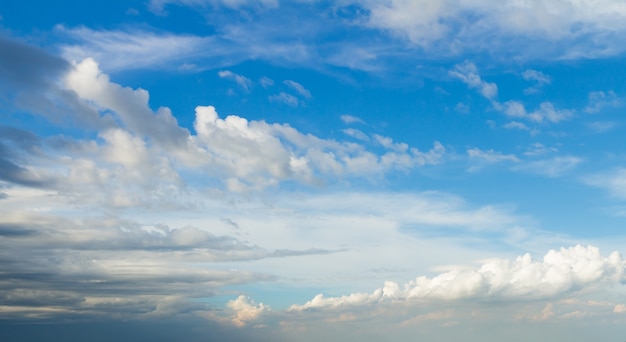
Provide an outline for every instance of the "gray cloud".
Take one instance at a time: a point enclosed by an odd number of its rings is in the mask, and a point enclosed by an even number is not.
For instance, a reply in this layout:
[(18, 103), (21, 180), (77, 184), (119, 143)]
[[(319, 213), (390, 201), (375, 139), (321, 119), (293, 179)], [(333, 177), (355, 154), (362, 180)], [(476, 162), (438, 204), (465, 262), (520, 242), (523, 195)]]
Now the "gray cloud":
[(7, 87), (3, 90), (9, 90), (14, 87), (36, 89), (50, 86), (50, 82), (61, 76), (64, 73), (70, 70), (71, 66), (67, 61), (59, 57), (51, 55), (40, 49), (6, 37), (0, 36), (0, 70), (3, 76), (0, 80), (0, 86)]

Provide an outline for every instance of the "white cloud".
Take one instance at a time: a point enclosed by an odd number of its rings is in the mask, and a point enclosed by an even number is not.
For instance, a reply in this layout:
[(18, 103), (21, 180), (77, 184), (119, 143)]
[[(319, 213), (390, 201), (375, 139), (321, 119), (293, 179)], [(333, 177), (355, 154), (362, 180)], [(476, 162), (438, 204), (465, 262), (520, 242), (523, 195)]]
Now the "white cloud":
[(621, 313), (626, 312), (626, 305), (622, 304), (616, 304), (613, 310), (614, 313)]
[(163, 107), (154, 112), (148, 107), (149, 93), (141, 88), (136, 90), (111, 82), (108, 76), (100, 71), (98, 64), (92, 59), (87, 59), (79, 63), (64, 79), (66, 87), (74, 91), (82, 98), (95, 104), (98, 109), (106, 109), (114, 111), (127, 129), (142, 136), (157, 138), (156, 142), (166, 145), (177, 145), (184, 144), (189, 132), (178, 126), (177, 121), (168, 108)]
[(351, 115), (350, 115), (344, 114), (346, 115), (341, 115), (340, 118), (345, 124), (360, 123), (364, 123), (364, 122), (361, 118)]
[(86, 58), (92, 58), (103, 62), (106, 69), (110, 71), (128, 69), (162, 68), (176, 63), (185, 64), (186, 60), (198, 54), (201, 48), (211, 44), (211, 39), (190, 35), (160, 34), (142, 31), (97, 31), (84, 27), (70, 29), (59, 25), (56, 30), (78, 41), (76, 45), (65, 45), (61, 47), (63, 56), (72, 61), (80, 61)]
[(504, 161), (519, 162), (519, 158), (513, 154), (502, 154), (501, 152), (497, 152), (492, 149), (485, 151), (483, 151), (478, 148), (474, 148), (472, 149), (468, 149), (467, 153), (470, 158), (474, 158), (482, 160), (489, 163), (496, 163)]
[(471, 88), (477, 89), (480, 94), (486, 98), (490, 100), (494, 100), (497, 96), (498, 92), (498, 86), (494, 83), (487, 82), (481, 79), (477, 68), (475, 64), (468, 61), (466, 61), (462, 64), (455, 65), (454, 69), (449, 72), (449, 74), (459, 79), (466, 84)]
[(556, 108), (552, 103), (547, 101), (540, 104), (538, 108), (531, 112), (527, 112), (523, 104), (517, 101), (507, 101), (501, 105), (497, 103), (496, 109), (501, 110), (505, 114), (511, 117), (525, 119), (539, 123), (544, 122), (548, 122), (557, 123), (568, 119), (572, 117), (574, 113), (570, 110), (560, 109)]
[(311, 98), (312, 96), (309, 90), (308, 90), (303, 86), (299, 83), (291, 80), (285, 80), (283, 83), (297, 92), (297, 93), (306, 98)]
[(418, 0), (414, 1), (392, 1), (383, 3), (378, 1), (363, 1), (363, 4), (369, 9), (370, 15), (366, 25), (377, 28), (385, 29), (405, 37), (414, 44), (426, 46), (435, 41), (444, 38), (447, 34), (449, 29), (441, 20), (449, 16), (454, 16), (455, 11), (454, 7), (444, 2), (434, 2), (426, 0)]
[(525, 89), (523, 93), (530, 94), (535, 93), (539, 91), (544, 85), (551, 83), (551, 78), (547, 75), (546, 75), (539, 71), (531, 69), (528, 69), (521, 74), (523, 78), (528, 81), (534, 81), (536, 82), (534, 86)]
[(242, 327), (252, 321), (258, 320), (264, 312), (265, 312), (271, 309), (262, 303), (257, 304), (252, 300), (250, 298), (243, 295), (240, 295), (237, 299), (229, 301), (227, 305), (230, 309), (234, 311), (234, 315), (232, 319), (232, 323), (238, 327)]
[(545, 155), (547, 154), (554, 153), (558, 152), (558, 149), (554, 147), (549, 148), (544, 145), (540, 143), (533, 143), (527, 150), (524, 154), (526, 156), (532, 157)]
[(342, 130), (343, 133), (361, 141), (369, 141), (370, 139), (365, 133), (357, 129), (352, 128), (348, 128)]
[(516, 121), (511, 121), (503, 126), (504, 128), (509, 129), (530, 130), (530, 128), (523, 123)]
[(382, 146), (388, 149), (393, 150), (400, 152), (404, 152), (408, 150), (409, 146), (405, 143), (395, 143), (392, 138), (383, 136), (376, 134), (373, 135), (374, 140)]
[[(494, 109), (510, 117), (524, 119), (538, 123), (548, 122), (557, 123), (571, 118), (574, 114), (573, 110), (560, 109), (555, 107), (551, 102), (547, 101), (542, 102), (537, 109), (531, 112), (527, 111), (523, 103), (513, 100), (501, 103), (497, 99), (498, 88), (496, 84), (484, 81), (481, 77), (475, 64), (466, 61), (462, 64), (457, 65), (448, 73), (452, 76), (456, 77), (466, 84), (470, 88), (475, 89), (484, 97), (489, 100)], [(517, 123), (510, 123), (504, 128), (514, 128), (525, 129), (525, 125)], [(532, 73), (533, 77), (539, 77), (536, 73)]]
[(250, 0), (150, 0), (148, 6), (151, 11), (159, 15), (166, 15), (167, 13), (165, 10), (166, 6), (173, 4), (181, 6), (199, 7), (203, 7), (220, 5), (235, 9), (246, 6), (260, 6), (272, 8), (278, 6), (278, 0), (258, 0), (254, 1)]
[(587, 125), (593, 132), (600, 133), (606, 132), (616, 127), (618, 125), (614, 122), (610, 121), (596, 121), (592, 122), (587, 124)]
[(606, 190), (613, 196), (622, 199), (626, 199), (626, 168), (617, 168), (609, 172), (602, 173), (587, 177), (585, 180), (588, 184), (602, 188)]
[(461, 102), (460, 102), (456, 104), (455, 109), (458, 112), (464, 114), (468, 114), (470, 111), (470, 109), (468, 105)]
[(596, 91), (588, 93), (588, 105), (585, 107), (584, 111), (591, 114), (599, 113), (603, 109), (606, 107), (619, 107), (622, 103), (622, 99), (618, 97), (614, 91), (611, 90), (607, 92), (601, 91)]
[(264, 76), (260, 78), (259, 83), (265, 88), (267, 88), (274, 85), (274, 80), (271, 79), (271, 78)]
[[(502, 53), (511, 53), (515, 56), (545, 56), (567, 58), (590, 57), (615, 54), (624, 49), (622, 36), (625, 30), (626, 4), (618, 0), (580, 1), (572, 0), (562, 0), (552, 1), (548, 4), (541, 1), (517, 2), (503, 2), (494, 0), (480, 1), (470, 1), (456, 0), (436, 2), (425, 0), (414, 1), (402, 0), (393, 0), (385, 2), (370, 0), (359, 1), (369, 11), (369, 15), (365, 17), (363, 25), (388, 31), (407, 40), (411, 44), (450, 53), (459, 53), (469, 51), (491, 51), (495, 47)], [(491, 37), (485, 42), (484, 36)]]
[[(149, 93), (142, 89), (133, 90), (112, 82), (91, 58), (76, 65), (65, 79), (66, 86), (77, 93), (89, 105), (116, 118), (124, 131), (102, 134), (106, 143), (118, 149), (119, 160), (98, 160), (86, 163), (75, 160), (67, 166), (81, 170), (89, 165), (90, 172), (108, 172), (105, 162), (113, 162), (123, 165), (127, 171), (136, 168), (129, 175), (137, 174), (144, 170), (166, 174), (174, 184), (180, 170), (190, 169), (203, 172), (222, 181), (232, 190), (260, 189), (277, 184), (284, 180), (293, 179), (307, 183), (315, 183), (327, 177), (381, 175), (390, 170), (411, 168), (440, 162), (445, 150), (441, 144), (435, 143), (432, 150), (424, 152), (404, 144), (394, 143), (388, 139), (378, 139), (381, 144), (391, 150), (380, 156), (357, 144), (320, 139), (312, 135), (306, 135), (286, 125), (267, 123), (263, 121), (252, 121), (233, 115), (221, 119), (212, 106), (200, 106), (196, 107), (195, 135), (180, 126), (168, 108), (159, 108), (155, 113), (149, 106)], [(295, 105), (298, 100), (283, 92), (277, 99)], [(141, 161), (147, 169), (142, 169), (125, 163), (132, 160)], [(154, 160), (141, 157), (148, 147)], [(224, 72), (222, 76), (236, 78), (234, 74)]]
[(252, 86), (252, 81), (249, 79), (241, 75), (232, 72), (232, 71), (227, 70), (223, 70), (218, 72), (218, 76), (221, 78), (232, 80), (234, 81), (240, 86), (247, 92), (249, 91), (251, 86)]
[(300, 102), (298, 98), (290, 94), (288, 94), (284, 92), (280, 92), (280, 93), (269, 96), (269, 101), (281, 102), (293, 107), (297, 107)]
[(401, 286), (394, 282), (385, 282), (384, 286), (370, 293), (355, 293), (338, 297), (326, 297), (321, 294), (302, 305), (292, 305), (290, 311), (301, 311), (309, 309), (331, 309), (424, 299), (438, 300), (475, 299), (510, 300), (514, 301), (558, 298), (572, 293), (588, 291), (601, 291), (605, 288), (620, 284), (624, 279), (624, 261), (618, 252), (613, 252), (607, 257), (602, 256), (597, 247), (577, 245), (569, 248), (562, 248), (558, 251), (552, 249), (540, 260), (535, 260), (527, 253), (514, 260), (496, 259), (488, 261), (476, 269), (468, 270), (462, 269), (454, 270), (431, 277), (421, 276)]
[(549, 177), (559, 177), (574, 169), (578, 165), (584, 161), (582, 158), (571, 156), (560, 156), (548, 159), (532, 161), (516, 167), (515, 169), (524, 171)]
[(541, 86), (545, 84), (550, 84), (551, 82), (551, 78), (547, 75), (544, 74), (540, 71), (530, 69), (523, 71), (522, 75), (525, 80), (533, 81), (537, 82), (539, 86)]

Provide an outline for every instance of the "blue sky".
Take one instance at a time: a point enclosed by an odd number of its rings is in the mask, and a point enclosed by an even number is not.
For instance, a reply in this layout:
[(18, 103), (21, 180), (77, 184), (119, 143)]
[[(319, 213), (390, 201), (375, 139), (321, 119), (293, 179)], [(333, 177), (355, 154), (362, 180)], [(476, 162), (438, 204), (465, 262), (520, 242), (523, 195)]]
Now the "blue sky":
[(469, 341), (590, 340), (619, 341), (626, 337), (626, 291), (625, 283), (626, 152), (624, 145), (626, 3), (618, 0), (578, 1), (415, 1), (146, 0), (105, 2), (45, 1), (3, 2), (0, 9), (0, 331), (21, 340), (98, 338), (172, 340), (397, 340), (416, 337), (428, 341), (462, 338)]

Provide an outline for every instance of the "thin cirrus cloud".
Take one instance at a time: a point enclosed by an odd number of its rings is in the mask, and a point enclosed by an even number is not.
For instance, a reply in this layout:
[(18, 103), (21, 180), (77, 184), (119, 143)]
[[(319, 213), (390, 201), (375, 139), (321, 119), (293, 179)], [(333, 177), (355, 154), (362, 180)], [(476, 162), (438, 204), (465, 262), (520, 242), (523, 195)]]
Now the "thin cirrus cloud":
[(215, 38), (206, 38), (193, 35), (178, 35), (169, 33), (161, 34), (150, 32), (135, 30), (129, 32), (118, 30), (94, 30), (86, 27), (68, 28), (58, 24), (56, 31), (77, 43), (68, 43), (61, 46), (63, 56), (69, 60), (79, 61), (89, 57), (102, 61), (108, 70), (142, 69), (163, 67), (172, 63), (177, 63), (181, 66), (193, 59), (193, 56), (200, 54), (200, 49), (214, 46)]
[(311, 92), (299, 83), (291, 80), (285, 80), (283, 83), (294, 90), (301, 96), (305, 97), (306, 98), (310, 98), (312, 97)]
[[(191, 63), (190, 59), (202, 69), (224, 66), (222, 56), (232, 62), (260, 58), (280, 63), (343, 66), (359, 70), (384, 70), (392, 66), (395, 56), (387, 51), (410, 49), (412, 44), (418, 45), (427, 53), (440, 54), (444, 48), (445, 54), (477, 51), (496, 54), (525, 56), (529, 54), (554, 58), (573, 58), (581, 56), (596, 58), (619, 53), (624, 45), (618, 35), (626, 29), (623, 23), (624, 5), (613, 0), (604, 0), (605, 4), (591, 7), (584, 3), (558, 2), (547, 12), (535, 3), (523, 7), (505, 3), (495, 7), (485, 3), (448, 2), (435, 5), (418, 2), (393, 1), (385, 4), (372, 1), (361, 1), (345, 5), (361, 7), (368, 16), (355, 18), (356, 25), (347, 26), (340, 21), (327, 21), (324, 26), (309, 19), (306, 27), (315, 28), (304, 36), (292, 36), (284, 32), (279, 39), (275, 39), (275, 21), (267, 23), (262, 15), (249, 24), (226, 24), (216, 34), (209, 36), (162, 34), (147, 31), (95, 30), (84, 27), (72, 28), (57, 25), (57, 31), (75, 42), (61, 45), (65, 56), (76, 61), (91, 56), (102, 62), (108, 70), (163, 67), (167, 62)], [(407, 38), (409, 45), (397, 42), (360, 44), (349, 41), (320, 41), (329, 27), (350, 28), (365, 37), (368, 30), (373, 29)], [(154, 1), (149, 8), (162, 12), (169, 3), (201, 9), (251, 7), (248, 1)], [(492, 50), (484, 51), (484, 44), (476, 45), (476, 37), (486, 31), (501, 33), (491, 37), (499, 44), (491, 44)], [(268, 1), (253, 11), (264, 9), (280, 16), (283, 12), (277, 11), (276, 2)], [(507, 43), (511, 35), (522, 37), (515, 47)], [(574, 41), (578, 43), (567, 45), (569, 50), (549, 48)], [(460, 32), (458, 27), (468, 20), (470, 25)], [(439, 44), (452, 39), (459, 43), (453, 45)], [(339, 57), (335, 45), (343, 46)], [(568, 17), (560, 15), (563, 11), (571, 12)], [(280, 4), (289, 8), (295, 4)], [(599, 15), (608, 20), (598, 21)], [(175, 47), (162, 50), (161, 46)]]

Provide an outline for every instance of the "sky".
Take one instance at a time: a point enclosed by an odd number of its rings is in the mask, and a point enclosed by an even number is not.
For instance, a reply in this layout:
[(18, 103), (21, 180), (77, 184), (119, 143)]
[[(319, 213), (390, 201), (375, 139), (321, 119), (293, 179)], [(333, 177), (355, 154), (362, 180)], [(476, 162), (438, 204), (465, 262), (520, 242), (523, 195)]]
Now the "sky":
[(291, 0), (197, 0), (47, 1), (0, 1), (0, 333), (11, 340), (118, 341), (347, 341), (412, 340), (429, 341), (624, 341), (626, 337), (626, 230), (626, 119), (626, 0), (497, 1), (493, 0)]

